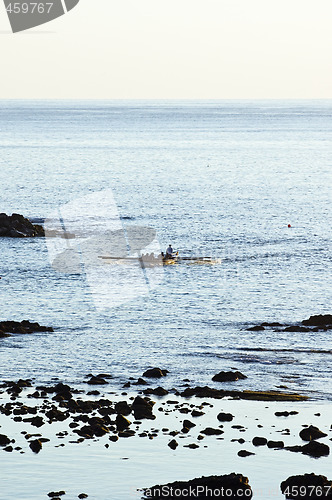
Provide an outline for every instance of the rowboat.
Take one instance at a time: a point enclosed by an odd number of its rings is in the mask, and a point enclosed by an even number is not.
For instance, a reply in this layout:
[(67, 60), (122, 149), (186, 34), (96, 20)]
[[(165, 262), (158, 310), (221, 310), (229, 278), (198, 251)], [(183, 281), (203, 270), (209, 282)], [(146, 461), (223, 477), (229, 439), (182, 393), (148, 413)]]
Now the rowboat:
[(181, 263), (192, 264), (216, 264), (221, 262), (221, 259), (214, 259), (210, 257), (181, 257), (177, 255), (170, 257), (161, 256), (157, 257), (153, 255), (143, 255), (139, 257), (132, 257), (126, 256), (122, 257), (116, 256), (110, 256), (107, 255), (98, 257), (102, 259), (107, 263), (115, 263), (122, 264), (138, 262), (140, 263), (141, 267), (167, 266)]

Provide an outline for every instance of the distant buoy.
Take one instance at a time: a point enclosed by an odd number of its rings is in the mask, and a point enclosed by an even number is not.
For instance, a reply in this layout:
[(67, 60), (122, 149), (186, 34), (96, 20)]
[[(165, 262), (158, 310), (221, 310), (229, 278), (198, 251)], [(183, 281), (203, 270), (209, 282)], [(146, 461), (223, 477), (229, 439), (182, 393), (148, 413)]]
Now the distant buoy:
[(292, 227), (291, 224), (288, 224), (288, 228), (291, 228)]

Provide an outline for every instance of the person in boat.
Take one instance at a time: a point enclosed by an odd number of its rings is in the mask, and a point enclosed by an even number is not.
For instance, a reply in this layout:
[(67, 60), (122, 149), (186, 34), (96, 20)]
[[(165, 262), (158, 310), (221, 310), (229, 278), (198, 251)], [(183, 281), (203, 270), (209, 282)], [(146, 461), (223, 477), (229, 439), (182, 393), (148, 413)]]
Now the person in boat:
[(179, 252), (174, 252), (171, 245), (170, 244), (166, 251), (166, 254), (164, 258), (165, 260), (169, 259), (173, 259), (179, 255)]
[(166, 258), (168, 258), (168, 259), (173, 257), (173, 250), (171, 244), (170, 244), (167, 249), (166, 252)]

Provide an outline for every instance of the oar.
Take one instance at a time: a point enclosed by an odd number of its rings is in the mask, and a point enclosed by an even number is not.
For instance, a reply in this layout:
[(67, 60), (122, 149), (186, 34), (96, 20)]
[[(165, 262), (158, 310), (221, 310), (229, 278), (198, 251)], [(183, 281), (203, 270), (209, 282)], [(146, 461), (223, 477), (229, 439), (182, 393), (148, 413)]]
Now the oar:
[(201, 260), (207, 260), (205, 259), (211, 260), (215, 260), (211, 257), (179, 257), (179, 260), (188, 260), (192, 261)]
[(119, 257), (103, 256), (98, 256), (99, 258), (104, 259), (121, 260), (139, 260), (138, 256), (137, 258), (133, 257)]

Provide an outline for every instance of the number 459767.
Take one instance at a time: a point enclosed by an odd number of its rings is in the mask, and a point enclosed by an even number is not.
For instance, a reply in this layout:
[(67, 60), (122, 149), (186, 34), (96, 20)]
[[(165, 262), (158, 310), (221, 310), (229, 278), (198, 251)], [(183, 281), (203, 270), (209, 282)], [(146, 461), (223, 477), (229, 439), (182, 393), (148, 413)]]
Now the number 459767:
[(7, 12), (19, 14), (19, 13), (28, 14), (38, 13), (39, 14), (49, 13), (51, 11), (53, 4), (51, 1), (50, 3), (26, 2), (22, 3), (17, 2), (11, 3), (6, 7)]

